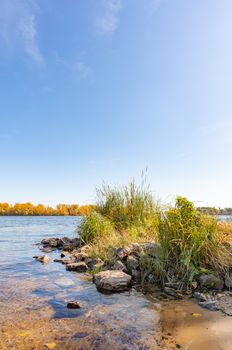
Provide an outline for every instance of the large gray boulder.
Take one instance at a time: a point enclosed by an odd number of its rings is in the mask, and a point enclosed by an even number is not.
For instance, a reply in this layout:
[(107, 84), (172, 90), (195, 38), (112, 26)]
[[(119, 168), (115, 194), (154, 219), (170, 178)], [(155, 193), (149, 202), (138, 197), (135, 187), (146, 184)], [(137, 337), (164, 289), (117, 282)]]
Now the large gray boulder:
[(199, 281), (201, 289), (210, 290), (217, 290), (221, 291), (223, 289), (224, 285), (224, 281), (219, 277), (212, 274), (202, 274), (201, 276), (200, 274)]
[(131, 281), (132, 277), (122, 271), (116, 270), (106, 270), (108, 271), (103, 271), (96, 274), (94, 276), (93, 280), (98, 290), (104, 292), (120, 292), (125, 291), (129, 289), (131, 285)]

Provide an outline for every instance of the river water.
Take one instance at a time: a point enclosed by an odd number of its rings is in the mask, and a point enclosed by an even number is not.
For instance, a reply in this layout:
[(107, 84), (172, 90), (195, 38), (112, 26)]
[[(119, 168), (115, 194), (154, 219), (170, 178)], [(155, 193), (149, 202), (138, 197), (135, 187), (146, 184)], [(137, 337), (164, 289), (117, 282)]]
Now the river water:
[[(75, 217), (0, 217), (0, 349), (27, 350), (35, 349), (39, 350), (50, 349), (85, 350), (92, 349), (113, 350), (180, 349), (215, 350), (219, 349), (231, 350), (219, 334), (212, 331), (216, 321), (218, 325), (225, 319), (219, 312), (213, 313), (199, 308), (194, 301), (178, 301), (160, 300), (157, 293), (146, 294), (134, 289), (125, 293), (106, 295), (97, 292), (95, 286), (87, 275), (67, 272), (62, 264), (52, 262), (46, 265), (33, 260), (32, 256), (40, 254), (39, 247), (35, 244), (46, 237), (61, 237), (65, 236), (74, 237), (81, 218)], [(195, 347), (193, 337), (201, 338), (207, 328), (211, 341)], [(79, 310), (69, 310), (66, 306), (68, 300), (78, 300), (83, 307)], [(229, 346), (232, 342), (232, 337), (229, 332), (227, 338)], [(50, 255), (54, 258), (59, 257), (59, 253), (55, 252)], [(201, 314), (199, 319), (193, 318), (192, 314)], [(232, 326), (231, 320), (228, 319), (229, 330)], [(192, 325), (195, 325), (191, 333)]]

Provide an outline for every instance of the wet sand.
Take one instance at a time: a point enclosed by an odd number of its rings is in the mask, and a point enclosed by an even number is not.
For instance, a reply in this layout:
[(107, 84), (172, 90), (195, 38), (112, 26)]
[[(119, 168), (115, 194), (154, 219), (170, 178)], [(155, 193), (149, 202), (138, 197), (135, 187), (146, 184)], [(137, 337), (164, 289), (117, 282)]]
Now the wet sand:
[[(19, 280), (12, 280), (10, 285), (6, 283), (1, 290), (0, 307), (0, 350), (12, 349), (17, 350), (47, 349), (88, 350), (138, 350), (156, 350), (160, 349), (167, 350), (181, 349), (188, 350), (232, 350), (232, 317), (226, 316), (219, 312), (205, 310), (198, 306), (194, 299), (177, 301), (173, 300), (159, 300), (156, 293), (143, 296), (140, 292), (134, 290), (124, 293), (111, 296), (100, 295), (90, 281), (84, 281), (82, 285), (75, 285), (75, 277), (86, 279), (84, 275), (71, 274), (72, 278), (67, 277), (71, 273), (65, 272), (57, 279), (51, 280), (44, 278), (37, 279), (26, 278)], [(70, 294), (80, 300), (84, 295), (91, 294), (90, 299), (81, 301), (82, 306), (81, 310), (67, 310), (66, 303), (69, 299)]]
[(161, 329), (163, 340), (163, 342), (167, 348), (171, 350), (175, 349), (194, 350), (232, 350), (232, 317), (224, 315), (221, 311), (211, 311), (201, 308), (194, 300), (185, 300), (183, 301), (172, 301), (163, 306), (161, 314)]

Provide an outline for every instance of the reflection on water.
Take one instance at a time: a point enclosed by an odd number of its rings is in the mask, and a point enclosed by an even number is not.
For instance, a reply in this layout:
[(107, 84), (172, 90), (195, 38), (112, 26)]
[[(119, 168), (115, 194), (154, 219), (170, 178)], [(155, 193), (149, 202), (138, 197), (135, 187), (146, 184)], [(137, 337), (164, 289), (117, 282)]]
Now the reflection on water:
[[(65, 271), (64, 265), (52, 262), (47, 265), (43, 265), (32, 259), (33, 255), (38, 254), (38, 248), (35, 244), (45, 237), (56, 236), (68, 236), (72, 237), (76, 234), (75, 230), (80, 218), (73, 217), (0, 217), (0, 286), (0, 349), (45, 349), (53, 346), (58, 349), (157, 349), (159, 342), (158, 329), (159, 319), (158, 314), (159, 304), (152, 303), (144, 297), (141, 293), (134, 290), (122, 294), (104, 295), (96, 292), (95, 286), (82, 275)], [(82, 307), (79, 311), (67, 309), (66, 305), (68, 300), (78, 300)], [(59, 252), (53, 252), (52, 257), (58, 257)]]

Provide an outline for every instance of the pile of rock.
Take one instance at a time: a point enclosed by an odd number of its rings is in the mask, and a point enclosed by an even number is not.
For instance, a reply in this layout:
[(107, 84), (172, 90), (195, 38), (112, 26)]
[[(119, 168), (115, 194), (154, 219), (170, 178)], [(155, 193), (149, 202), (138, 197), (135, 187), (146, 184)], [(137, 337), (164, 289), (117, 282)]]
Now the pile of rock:
[(51, 237), (53, 238), (43, 239), (41, 242), (42, 246), (43, 246), (42, 250), (48, 250), (61, 249), (65, 251), (72, 251), (77, 248), (80, 248), (83, 244), (83, 243), (80, 238), (74, 238), (72, 239), (67, 237), (59, 238), (55, 238)]
[[(92, 272), (102, 271), (94, 274), (93, 280), (98, 290), (106, 292), (120, 292), (129, 289), (133, 283), (140, 283), (142, 277), (147, 270), (147, 264), (153, 263), (154, 264), (159, 253), (160, 245), (153, 242), (149, 242), (142, 244), (134, 243), (124, 247), (115, 248), (111, 262), (106, 264), (99, 258), (93, 258), (88, 255), (89, 245), (84, 245), (82, 241), (78, 238), (71, 239), (67, 237), (61, 238), (51, 238), (45, 239), (41, 242), (43, 251), (57, 249), (62, 250), (60, 258), (53, 261), (58, 262), (66, 265), (67, 271), (84, 272)], [(210, 274), (201, 274), (196, 281), (193, 282), (193, 289), (201, 292), (210, 291), (222, 291), (225, 287), (229, 289), (232, 287), (232, 272), (224, 278)], [(183, 296), (181, 291), (182, 287), (180, 281), (176, 278), (174, 269), (170, 266), (170, 272), (168, 269), (167, 274), (171, 278), (163, 285), (163, 290), (165, 294), (172, 298), (180, 298)], [(151, 274), (146, 275), (146, 282), (156, 284), (157, 282), (155, 274)], [(42, 256), (37, 256), (36, 259), (44, 263), (49, 262), (50, 258), (46, 255)]]

